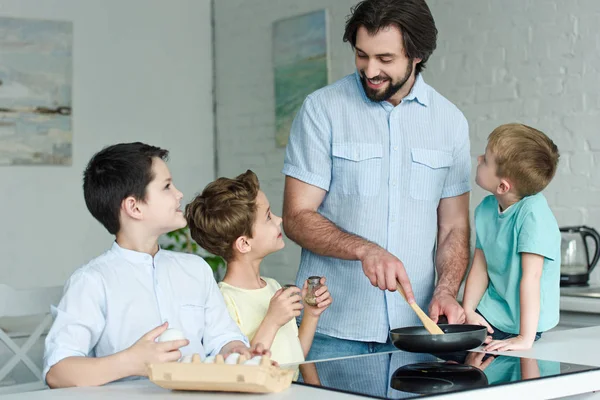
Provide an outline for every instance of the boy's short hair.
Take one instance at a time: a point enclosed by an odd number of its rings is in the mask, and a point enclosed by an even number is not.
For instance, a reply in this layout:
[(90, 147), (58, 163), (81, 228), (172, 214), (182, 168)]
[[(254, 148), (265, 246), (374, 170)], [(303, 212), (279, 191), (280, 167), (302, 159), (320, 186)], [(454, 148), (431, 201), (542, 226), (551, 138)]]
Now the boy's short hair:
[(555, 175), (560, 155), (557, 147), (552, 140), (542, 132), (526, 125), (515, 123), (498, 126), (488, 137), (488, 149), (494, 154), (498, 177), (509, 179), (516, 189), (518, 195), (522, 197), (533, 195), (539, 193), (548, 185)]
[(206, 186), (200, 195), (196, 196), (185, 208), (185, 216), (190, 230), (191, 236), (201, 247), (211, 253), (222, 257), (227, 261), (231, 261), (233, 254), (233, 245), (240, 236), (252, 237), (252, 231), (256, 216), (257, 206), (256, 201), (260, 187), (258, 179), (254, 172), (249, 170), (233, 179), (221, 177)]
[(121, 228), (120, 219), (120, 209), (122, 201), (132, 195), (136, 200), (144, 201), (146, 197), (146, 189), (148, 185), (154, 178), (152, 170), (152, 165), (154, 157), (166, 160), (168, 156), (168, 150), (138, 142), (133, 143), (121, 143), (104, 148), (93, 156), (89, 162), (83, 174), (83, 185), (85, 202), (90, 213), (112, 234), (117, 234)]

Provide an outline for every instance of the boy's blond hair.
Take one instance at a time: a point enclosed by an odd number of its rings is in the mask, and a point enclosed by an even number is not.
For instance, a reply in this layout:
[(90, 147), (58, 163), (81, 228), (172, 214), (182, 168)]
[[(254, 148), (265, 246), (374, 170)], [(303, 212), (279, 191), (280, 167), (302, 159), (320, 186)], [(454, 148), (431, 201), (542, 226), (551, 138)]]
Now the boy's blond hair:
[(233, 254), (233, 244), (241, 236), (252, 237), (252, 230), (255, 220), (257, 208), (256, 201), (260, 187), (258, 179), (254, 172), (249, 170), (233, 179), (221, 177), (206, 186), (200, 195), (196, 196), (191, 203), (186, 206), (185, 215), (192, 238), (204, 249), (211, 253), (222, 257), (227, 261), (231, 261)]
[(498, 178), (508, 178), (515, 188), (518, 195), (522, 197), (533, 195), (542, 191), (550, 182), (555, 175), (560, 155), (557, 147), (552, 140), (542, 132), (526, 125), (515, 123), (498, 126), (488, 137), (488, 150), (494, 155)]

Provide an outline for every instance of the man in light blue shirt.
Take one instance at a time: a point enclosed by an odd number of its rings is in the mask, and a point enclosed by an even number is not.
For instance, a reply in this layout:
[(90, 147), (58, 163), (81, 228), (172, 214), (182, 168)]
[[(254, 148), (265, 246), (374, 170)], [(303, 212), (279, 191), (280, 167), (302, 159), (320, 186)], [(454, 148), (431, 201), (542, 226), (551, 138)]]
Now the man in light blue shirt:
[(285, 160), (284, 228), (287, 235), (303, 247), (297, 282), (302, 282), (310, 275), (325, 275), (334, 301), (329, 312), (321, 318), (308, 360), (394, 349), (389, 340), (389, 328), (421, 324), (412, 310), (395, 290), (399, 280), (410, 302), (415, 301), (429, 312), (434, 321), (444, 314), (451, 323), (462, 323), (465, 315), (455, 299), (469, 259), (469, 232), (470, 150), (467, 120), (455, 106), (425, 83), (420, 73), (435, 47), (437, 31), (429, 9), (424, 1), (395, 0), (386, 2), (368, 0), (359, 4), (346, 24), (345, 40), (350, 41), (355, 51), (357, 72), (307, 96), (293, 123)]
[[(89, 212), (117, 239), (111, 249), (74, 272), (66, 284), (60, 304), (51, 310), (55, 320), (46, 340), (44, 359), (44, 377), (50, 387), (95, 386), (122, 379), (147, 376), (147, 365), (178, 360), (184, 354), (198, 353), (202, 358), (210, 354), (237, 352), (250, 354), (247, 340), (230, 317), (209, 266), (198, 256), (161, 250), (158, 245), (158, 237), (167, 232), (184, 227), (187, 223), (181, 210), (182, 193), (175, 188), (165, 160), (168, 154), (166, 150), (140, 143), (126, 143), (107, 147), (94, 156), (84, 172), (84, 195)], [(187, 339), (156, 343), (157, 339), (168, 327), (179, 329)], [(253, 353), (263, 354), (262, 346), (257, 346)]]

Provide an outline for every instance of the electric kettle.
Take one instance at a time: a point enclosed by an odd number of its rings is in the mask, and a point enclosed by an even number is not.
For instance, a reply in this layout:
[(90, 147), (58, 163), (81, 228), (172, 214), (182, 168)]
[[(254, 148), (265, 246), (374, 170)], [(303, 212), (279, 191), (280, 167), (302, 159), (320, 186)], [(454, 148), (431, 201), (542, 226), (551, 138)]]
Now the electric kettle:
[[(561, 227), (561, 269), (560, 286), (587, 286), (590, 273), (599, 261), (600, 257), (600, 235), (595, 229), (585, 226), (575, 226), (571, 227)], [(588, 247), (590, 242), (594, 242), (594, 248)]]

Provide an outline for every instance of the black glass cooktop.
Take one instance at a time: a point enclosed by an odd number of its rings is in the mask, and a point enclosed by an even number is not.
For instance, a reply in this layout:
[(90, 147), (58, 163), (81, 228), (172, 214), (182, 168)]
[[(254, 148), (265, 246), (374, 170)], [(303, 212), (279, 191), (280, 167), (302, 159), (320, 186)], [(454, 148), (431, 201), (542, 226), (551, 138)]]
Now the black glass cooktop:
[(489, 354), (472, 352), (463, 352), (436, 356), (395, 351), (377, 354), (303, 364), (302, 377), (296, 384), (316, 386), (326, 389), (377, 398), (388, 399), (416, 398), (493, 386), (509, 384), (531, 379), (541, 379), (555, 376), (595, 370), (600, 368), (590, 366), (509, 356), (494, 356)]

